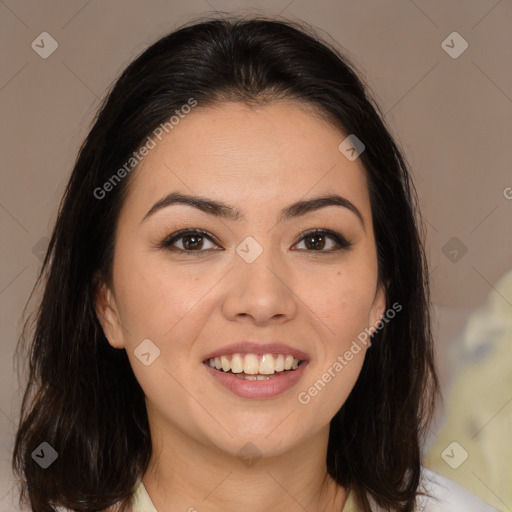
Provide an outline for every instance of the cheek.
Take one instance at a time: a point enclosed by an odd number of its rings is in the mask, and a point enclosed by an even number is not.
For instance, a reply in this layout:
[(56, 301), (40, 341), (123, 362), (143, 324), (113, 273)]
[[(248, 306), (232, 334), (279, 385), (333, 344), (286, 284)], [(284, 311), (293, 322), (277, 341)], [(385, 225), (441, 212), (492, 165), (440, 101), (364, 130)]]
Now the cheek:
[(376, 275), (367, 268), (353, 266), (332, 272), (323, 279), (315, 279), (304, 295), (309, 308), (323, 321), (329, 335), (341, 341), (354, 336), (369, 326), (370, 314), (374, 299), (376, 287)]
[(118, 277), (120, 301), (123, 306), (121, 315), (131, 338), (131, 343), (136, 343), (138, 339), (153, 338), (163, 345), (165, 340), (176, 336), (186, 322), (182, 322), (192, 311), (196, 312), (200, 310), (202, 300), (207, 290), (213, 286), (207, 276), (203, 279), (188, 271), (182, 271), (169, 265), (159, 265), (149, 264), (145, 261), (132, 261), (128, 264), (120, 264)]

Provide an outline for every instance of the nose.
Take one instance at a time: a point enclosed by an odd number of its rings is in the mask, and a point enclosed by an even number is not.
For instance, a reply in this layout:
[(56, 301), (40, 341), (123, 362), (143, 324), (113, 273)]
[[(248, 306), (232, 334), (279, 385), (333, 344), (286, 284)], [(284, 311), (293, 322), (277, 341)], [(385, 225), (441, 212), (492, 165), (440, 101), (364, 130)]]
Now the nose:
[(293, 289), (292, 279), (284, 264), (280, 263), (268, 250), (263, 252), (250, 264), (241, 257), (235, 259), (235, 267), (229, 274), (230, 284), (223, 306), (223, 312), (229, 320), (236, 321), (247, 319), (258, 325), (263, 325), (269, 323), (283, 323), (293, 318), (296, 314), (298, 297)]

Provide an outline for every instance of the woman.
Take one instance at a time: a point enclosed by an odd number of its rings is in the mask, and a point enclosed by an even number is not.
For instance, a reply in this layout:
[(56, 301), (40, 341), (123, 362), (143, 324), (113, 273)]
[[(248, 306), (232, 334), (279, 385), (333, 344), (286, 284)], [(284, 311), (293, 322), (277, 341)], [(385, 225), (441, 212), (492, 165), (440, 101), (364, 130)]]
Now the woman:
[[(347, 60), (300, 25), (261, 19), (223, 19), (192, 23), (159, 40), (127, 67), (106, 99), (78, 157), (65, 194), (40, 277), (46, 280), (30, 351), (29, 377), (13, 454), (13, 468), (26, 484), (24, 494), (33, 510), (52, 510), (51, 506), (77, 510), (178, 510), (325, 511), (374, 510), (411, 511), (422, 505), (428, 510), (493, 510), (478, 499), (421, 466), (421, 447), (439, 391), (430, 328), (427, 266), (416, 218), (416, 200), (406, 164), (363, 85)], [(447, 483), (449, 502), (441, 494)]]

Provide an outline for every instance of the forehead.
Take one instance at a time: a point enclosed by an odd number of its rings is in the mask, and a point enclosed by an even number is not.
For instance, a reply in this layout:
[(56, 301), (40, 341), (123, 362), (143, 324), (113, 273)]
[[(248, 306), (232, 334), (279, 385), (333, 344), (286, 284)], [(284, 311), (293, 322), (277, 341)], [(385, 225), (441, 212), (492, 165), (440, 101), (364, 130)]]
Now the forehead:
[(211, 197), (238, 206), (242, 210), (267, 204), (275, 210), (292, 201), (323, 193), (339, 193), (357, 204), (362, 211), (369, 209), (365, 169), (360, 160), (350, 161), (337, 148), (347, 135), (322, 118), (309, 106), (286, 100), (280, 100), (254, 109), (240, 103), (226, 102), (203, 108), (199, 105), (186, 115), (159, 141), (155, 139), (156, 145), (144, 159), (131, 177), (130, 190), (126, 199), (132, 206), (149, 208), (158, 199), (169, 192), (178, 191)]

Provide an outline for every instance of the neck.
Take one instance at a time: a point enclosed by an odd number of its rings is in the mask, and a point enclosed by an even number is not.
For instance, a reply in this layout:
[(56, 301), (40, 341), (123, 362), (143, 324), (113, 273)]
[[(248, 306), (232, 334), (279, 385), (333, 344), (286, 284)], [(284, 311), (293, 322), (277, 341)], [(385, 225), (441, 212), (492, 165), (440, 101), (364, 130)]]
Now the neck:
[(219, 449), (212, 444), (195, 440), (182, 431), (166, 423), (163, 429), (150, 420), (153, 451), (143, 482), (158, 512), (173, 510), (212, 512), (220, 510), (249, 509), (253, 512), (285, 512), (341, 511), (346, 499), (346, 491), (327, 474), (326, 455), (329, 426), (297, 445), (292, 450), (276, 455), (250, 460), (243, 460), (238, 456)]

